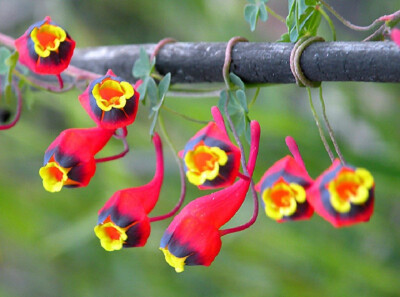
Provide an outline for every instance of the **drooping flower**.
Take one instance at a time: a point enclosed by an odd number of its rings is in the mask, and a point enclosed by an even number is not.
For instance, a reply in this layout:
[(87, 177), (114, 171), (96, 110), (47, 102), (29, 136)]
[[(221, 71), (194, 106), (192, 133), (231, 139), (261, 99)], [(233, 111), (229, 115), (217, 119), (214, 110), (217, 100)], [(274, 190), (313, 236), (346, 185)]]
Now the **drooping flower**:
[(42, 74), (49, 74), (58, 75), (67, 68), (72, 57), (75, 46), (75, 42), (64, 29), (53, 22), (48, 15), (43, 21), (31, 25), (25, 33), (15, 41), (16, 48), (19, 53), (19, 61), (35, 73)]
[(265, 212), (267, 216), (279, 222), (284, 222), (294, 220), (302, 220), (310, 218), (313, 214), (313, 210), (306, 198), (306, 189), (312, 185), (313, 181), (309, 176), (306, 170), (300, 165), (290, 156), (286, 156), (277, 162), (267, 170), (259, 182), (256, 186), (256, 190), (260, 192)]
[(138, 108), (138, 102), (140, 95), (137, 91), (135, 86), (132, 86), (130, 83), (115, 75), (112, 70), (108, 70), (105, 76), (99, 78), (92, 81), (84, 92), (79, 97), (80, 102), (86, 111), (99, 127), (106, 129), (117, 129), (132, 124), (135, 120)]
[(288, 147), (293, 156), (287, 156), (278, 161), (271, 167), (267, 170), (259, 182), (256, 186), (256, 190), (261, 193), (262, 200), (264, 209), (267, 216), (279, 222), (283, 222), (295, 220), (304, 220), (310, 218), (313, 214), (313, 210), (306, 198), (306, 190), (312, 185), (313, 181), (310, 177), (305, 167), (304, 162), (298, 148), (296, 141), (289, 135), (285, 140)]
[(145, 245), (150, 234), (150, 222), (148, 215), (152, 210), (157, 202), (162, 184), (164, 167), (163, 162), (162, 144), (159, 136), (156, 132), (153, 138), (157, 159), (155, 174), (151, 182), (145, 185), (138, 187), (124, 189), (116, 192), (99, 211), (98, 215), (98, 224), (94, 229), (96, 236), (100, 239), (101, 245), (105, 250), (110, 251), (118, 250), (124, 247), (139, 247)]
[(241, 154), (239, 149), (231, 142), (227, 134), (222, 117), (217, 107), (213, 107), (212, 112), (216, 121), (210, 123), (195, 134), (186, 145), (184, 149), (180, 154), (184, 162), (184, 168), (189, 182), (199, 187), (199, 189), (212, 189), (229, 186), (234, 182), (238, 174), (240, 166), (240, 158)]
[(343, 165), (337, 158), (331, 166), (318, 177), (312, 187), (307, 190), (307, 197), (317, 213), (336, 227), (347, 226), (361, 222), (368, 221), (373, 213), (374, 201), (374, 190), (375, 186), (373, 177), (369, 171), (362, 168), (358, 168), (348, 165)]
[(43, 185), (46, 190), (50, 192), (58, 192), (64, 187), (82, 187), (87, 186), (95, 172), (96, 164), (94, 157), (106, 144), (113, 134), (114, 130), (108, 130), (96, 127), (97, 128), (75, 129), (68, 129), (63, 131), (52, 143), (45, 152), (43, 167), (40, 168), (39, 173), (43, 181)]
[[(224, 189), (196, 199), (186, 205), (174, 219), (166, 230), (161, 240), (160, 249), (163, 253), (168, 264), (175, 268), (176, 272), (182, 272), (185, 265), (200, 265), (209, 266), (218, 254), (222, 246), (221, 237), (224, 233), (220, 228), (232, 218), (239, 209), (244, 200), (250, 184), (250, 178), (245, 178), (238, 181)], [(258, 151), (259, 144), (260, 128), (258, 122), (254, 121), (251, 124), (251, 136), (252, 138), (249, 159), (247, 167), (249, 174), (252, 175), (254, 168)]]

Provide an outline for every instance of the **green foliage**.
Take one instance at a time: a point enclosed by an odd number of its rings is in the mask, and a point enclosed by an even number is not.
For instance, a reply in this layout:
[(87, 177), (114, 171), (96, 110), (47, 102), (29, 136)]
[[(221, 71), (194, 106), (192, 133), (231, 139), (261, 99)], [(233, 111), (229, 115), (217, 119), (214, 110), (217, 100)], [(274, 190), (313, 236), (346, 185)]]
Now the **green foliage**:
[(247, 142), (250, 143), (250, 120), (248, 116), (249, 109), (248, 111), (247, 97), (245, 91), (245, 85), (241, 79), (236, 75), (234, 73), (230, 73), (229, 75), (231, 82), (239, 89), (229, 91), (225, 90), (220, 93), (220, 98), (218, 104), (219, 109), (224, 112), (225, 108), (226, 102), (229, 99), (227, 107), (228, 113), (239, 136), (245, 135)]
[[(59, 132), (73, 124), (77, 127), (90, 126), (92, 122), (76, 102), (77, 92), (66, 97), (42, 92), (35, 92), (38, 102), (33, 112), (25, 112), (18, 125), (11, 130), (0, 132), (0, 208), (2, 212), (0, 219), (0, 296), (94, 296), (191, 296), (195, 297), (212, 296), (313, 296), (399, 296), (398, 277), (400, 273), (400, 225), (398, 217), (400, 190), (397, 180), (400, 175), (399, 136), (392, 129), (400, 126), (399, 84), (347, 83), (327, 83), (327, 108), (335, 110), (332, 124), (337, 128), (340, 142), (348, 161), (371, 170), (376, 178), (376, 210), (370, 222), (349, 228), (335, 229), (316, 214), (310, 221), (278, 224), (266, 218), (261, 209), (257, 223), (249, 230), (223, 238), (223, 248), (210, 267), (190, 266), (183, 274), (176, 274), (158, 250), (159, 241), (170, 221), (151, 223), (152, 233), (145, 247), (105, 253), (92, 231), (97, 219), (97, 211), (116, 190), (142, 184), (154, 174), (150, 158), (154, 153), (147, 134), (148, 123), (139, 111), (137, 119), (130, 129), (129, 140), (133, 149), (125, 160), (100, 165), (89, 187), (78, 189), (69, 189), (53, 195), (44, 191), (37, 173), (42, 164), (43, 152)], [(63, 18), (73, 17), (78, 28), (84, 19), (85, 30), (68, 30), (83, 41), (96, 39), (99, 44), (121, 44), (129, 42), (135, 35), (135, 43), (154, 42), (165, 36), (173, 35), (181, 40), (220, 40), (238, 33), (237, 20), (242, 17), (242, 11), (220, 22), (221, 13), (211, 14), (202, 0), (184, 1), (119, 1), (117, 5), (110, 1), (60, 1), (56, 5), (44, 6), (50, 16), (52, 7), (58, 13), (75, 12)], [(262, 128), (260, 150), (254, 177), (256, 182), (268, 167), (288, 153), (283, 140), (286, 135), (292, 135), (298, 143), (311, 176), (315, 177), (330, 164), (306, 105), (296, 85), (281, 85), (263, 88), (259, 99), (251, 110), (251, 117), (258, 120)], [(179, 194), (178, 173), (166, 165), (166, 174), (159, 202), (153, 215), (166, 213), (172, 208)], [(215, 104), (215, 97), (187, 102), (188, 98), (172, 98), (167, 107), (206, 119), (210, 117), (209, 108)], [(164, 119), (174, 141), (180, 148), (199, 126), (165, 112)], [(149, 90), (147, 104), (157, 107), (160, 88), (152, 77), (147, 76), (141, 86)], [(380, 1), (367, 0), (358, 7), (364, 21), (375, 15), (383, 5)], [(253, 208), (247, 198), (242, 209), (227, 228), (246, 222)], [(230, 75), (230, 80), (238, 87), (232, 94), (237, 97), (236, 110), (244, 109), (241, 83)], [(205, 193), (188, 186), (188, 202)], [(120, 149), (120, 143), (112, 139), (105, 155)], [(266, 32), (253, 41), (263, 41), (273, 36)], [(397, 9), (395, 1), (386, 0), (384, 4)], [(181, 27), (190, 22), (190, 30)], [(99, 23), (103, 19), (114, 21)]]
[(138, 91), (140, 94), (140, 101), (141, 99), (144, 105), (147, 97), (148, 97), (149, 101), (149, 118), (152, 118), (152, 122), (150, 126), (150, 135), (153, 135), (156, 123), (157, 123), (159, 113), (164, 101), (165, 97), (170, 85), (171, 78), (171, 74), (169, 73), (164, 76), (160, 82), (158, 87), (152, 75), (155, 68), (155, 58), (150, 61), (150, 58), (142, 46), (140, 52), (139, 59), (135, 63), (132, 71), (132, 75), (143, 80), (143, 83), (139, 86)]
[(264, 22), (268, 20), (268, 14), (266, 8), (266, 4), (269, 0), (261, 0), (257, 2), (254, 0), (248, 0), (249, 4), (246, 5), (244, 9), (244, 15), (245, 19), (250, 25), (251, 31), (254, 31), (256, 27), (256, 24), (258, 20), (259, 19)]
[(1, 47), (0, 50), (0, 75), (3, 75), (8, 73), (9, 66), (6, 64), (6, 60), (11, 56), (11, 51), (4, 47)]
[[(151, 76), (155, 66), (155, 58), (151, 61), (144, 48), (142, 47), (140, 50), (139, 59), (137, 59), (132, 70), (132, 73), (134, 77), (138, 78), (143, 80), (143, 82), (138, 89), (138, 91), (140, 94), (140, 100), (144, 100), (149, 89), (147, 88), (152, 88), (156, 85), (154, 81)], [(149, 98), (155, 98), (153, 96)]]
[(9, 103), (11, 102), (13, 98), (12, 85), (13, 76), (13, 72), (17, 64), (19, 55), (17, 51), (15, 51), (12, 53), (5, 49), (0, 52), (0, 74), (4, 74), (6, 78), (5, 84), (4, 87), (4, 94), (5, 100), (8, 104)]
[(154, 133), (155, 126), (157, 122), (160, 110), (164, 102), (165, 97), (170, 85), (171, 75), (169, 72), (160, 82), (159, 85), (154, 87), (153, 85), (151, 88), (151, 92), (155, 93), (157, 97), (155, 97), (156, 101), (153, 102), (156, 104), (151, 103), (150, 110), (150, 115), (153, 119), (150, 128), (150, 135), (153, 135)]
[(281, 41), (288, 42), (296, 42), (301, 36), (308, 35), (315, 36), (317, 33), (321, 18), (321, 14), (318, 8), (320, 4), (318, 0), (288, 0), (288, 6), (289, 10), (288, 15), (286, 19), (286, 24), (289, 32), (281, 36)]

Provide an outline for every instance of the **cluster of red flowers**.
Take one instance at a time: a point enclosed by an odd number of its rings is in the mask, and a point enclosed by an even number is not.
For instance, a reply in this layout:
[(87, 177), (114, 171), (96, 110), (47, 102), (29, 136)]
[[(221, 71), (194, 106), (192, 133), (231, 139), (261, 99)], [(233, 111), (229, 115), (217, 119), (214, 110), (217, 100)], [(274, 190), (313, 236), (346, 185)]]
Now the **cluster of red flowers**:
[(279, 222), (308, 219), (316, 212), (336, 227), (346, 226), (369, 220), (373, 212), (374, 198), (374, 180), (370, 172), (362, 168), (356, 168), (346, 164), (342, 164), (338, 159), (315, 180), (310, 177), (305, 167), (295, 142), (291, 137), (286, 137), (287, 144), (294, 157), (290, 156), (284, 157), (267, 170), (256, 186), (257, 190), (260, 192), (266, 215)]
[[(257, 121), (251, 121), (251, 144), (247, 165), (242, 165), (242, 169), (247, 175), (240, 173), (242, 152), (229, 138), (222, 115), (217, 107), (211, 109), (214, 120), (195, 134), (180, 153), (188, 181), (202, 190), (218, 190), (189, 202), (174, 218), (166, 230), (161, 240), (160, 249), (164, 254), (166, 261), (178, 272), (184, 271), (184, 265), (210, 265), (218, 254), (222, 246), (221, 236), (245, 229), (243, 228), (220, 229), (235, 215), (242, 205), (251, 184), (259, 147), (260, 127)], [(374, 201), (374, 179), (366, 169), (358, 168), (336, 161), (315, 180), (309, 176), (294, 140), (288, 136), (287, 144), (293, 155), (284, 157), (267, 170), (255, 187), (260, 194), (266, 215), (279, 222), (309, 219), (316, 212), (336, 227), (345, 226), (368, 220), (372, 214)], [(112, 136), (125, 139), (127, 135), (126, 127), (134, 122), (137, 113), (139, 96), (136, 85), (132, 85), (109, 70), (105, 75), (92, 81), (79, 97), (80, 102), (97, 126), (90, 128), (65, 130), (51, 143), (45, 153), (43, 166), (39, 171), (45, 190), (58, 193), (63, 187), (83, 187), (88, 185), (96, 170), (96, 163), (105, 159), (95, 159), (95, 155), (106, 145)], [(163, 180), (164, 168), (161, 138), (155, 133), (153, 137), (157, 161), (154, 177), (148, 184), (117, 191), (98, 212), (98, 222), (94, 230), (103, 248), (109, 252), (123, 248), (144, 246), (150, 234), (150, 223), (159, 220), (148, 216), (158, 201)], [(57, 75), (61, 81), (60, 73), (68, 67), (75, 45), (68, 33), (46, 17), (44, 21), (32, 25), (15, 43), (20, 55), (20, 62), (36, 73)], [(124, 131), (122, 136), (118, 134), (120, 130)]]

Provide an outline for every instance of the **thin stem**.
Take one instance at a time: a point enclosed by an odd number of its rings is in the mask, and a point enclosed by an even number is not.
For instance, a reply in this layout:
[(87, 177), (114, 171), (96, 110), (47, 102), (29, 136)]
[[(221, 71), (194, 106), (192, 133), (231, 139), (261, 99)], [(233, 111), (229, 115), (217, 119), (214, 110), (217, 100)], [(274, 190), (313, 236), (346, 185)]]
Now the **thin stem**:
[(248, 109), (250, 109), (255, 103), (257, 99), (260, 92), (260, 89), (262, 88), (258, 87), (257, 87), (256, 91), (253, 97), (248, 106)]
[(150, 76), (155, 79), (161, 81), (163, 78), (163, 76), (157, 73), (151, 73), (151, 75)]
[(4, 45), (13, 49), (15, 49), (15, 39), (13, 39), (13, 38), (3, 34), (0, 31), (0, 43)]
[(8, 124), (4, 125), (0, 125), (0, 130), (6, 130), (11, 128), (16, 125), (16, 124), (19, 120), (21, 114), (22, 108), (22, 96), (21, 91), (17, 84), (14, 81), (12, 84), (14, 88), (17, 95), (17, 107), (15, 116), (12, 122)]
[(383, 36), (385, 32), (388, 28), (387, 24), (385, 22), (383, 25), (370, 35), (363, 40), (364, 41), (370, 41), (383, 40), (384, 38), (384, 36)]
[(178, 112), (164, 105), (163, 104), (162, 108), (169, 112), (179, 116), (189, 121), (201, 124), (208, 124), (208, 121), (204, 121), (195, 119), (188, 116), (184, 114)]
[(255, 190), (255, 186), (253, 180), (250, 181), (250, 186), (252, 193), (254, 207), (252, 216), (250, 220), (246, 223), (238, 226), (236, 227), (225, 229), (220, 231), (221, 235), (221, 236), (242, 231), (252, 226), (256, 221), (258, 216), (259, 208), (258, 198), (257, 194)]
[(277, 19), (281, 22), (285, 24), (286, 24), (286, 22), (285, 18), (278, 14), (269, 7), (270, 6), (265, 5), (267, 12)]
[(330, 28), (332, 32), (332, 40), (335, 41), (337, 40), (336, 34), (336, 30), (334, 25), (331, 19), (322, 7), (318, 7), (320, 8), (318, 9), (321, 14), (325, 19), (327, 21)]
[(318, 117), (313, 104), (312, 98), (311, 91), (309, 87), (307, 87), (307, 90), (309, 98), (309, 102), (312, 113), (318, 129), (320, 136), (320, 137), (327, 152), (332, 162), (335, 160), (334, 156), (324, 135), (323, 129), (322, 128)]
[(177, 162), (180, 174), (181, 186), (181, 194), (179, 199), (177, 203), (173, 209), (169, 212), (163, 215), (158, 216), (151, 218), (149, 218), (150, 222), (153, 222), (163, 220), (168, 218), (174, 216), (179, 209), (180, 209), (184, 201), (186, 194), (186, 181), (183, 166), (179, 157), (177, 151), (175, 147), (171, 141), (165, 128), (164, 122), (162, 117), (160, 114), (158, 120), (159, 126), (160, 128), (166, 141), (173, 153), (176, 161)]
[[(247, 167), (244, 149), (230, 116), (228, 112), (228, 105), (230, 97), (226, 91), (227, 97), (224, 107), (224, 112), (232, 132), (235, 140), (240, 150), (241, 154), (241, 163), (243, 172), (250, 180), (250, 186), (252, 194), (254, 207), (252, 216), (248, 222), (239, 226), (232, 228), (226, 229), (221, 231), (221, 236), (224, 235), (241, 231), (246, 229), (253, 225), (258, 217), (259, 207), (258, 197), (252, 177), (247, 169)], [(231, 60), (231, 56), (232, 48), (234, 44), (240, 41), (246, 41), (246, 39), (239, 37), (233, 37), (228, 43), (225, 53), (225, 59), (223, 69), (223, 75), (226, 86), (228, 92), (231, 88), (231, 83), (229, 77), (229, 71)]]
[(71, 65), (68, 66), (68, 67), (63, 73), (67, 74), (74, 77), (78, 80), (94, 80), (102, 76), (101, 74), (96, 73), (85, 70)]
[(225, 53), (225, 58), (222, 72), (225, 84), (227, 89), (230, 90), (231, 88), (231, 83), (229, 78), (230, 66), (232, 58), (231, 59), (232, 54), (232, 50), (234, 45), (239, 42), (245, 42), (249, 41), (247, 39), (243, 37), (238, 36), (230, 39), (227, 45)]
[(328, 131), (330, 137), (334, 146), (336, 152), (342, 164), (345, 164), (345, 161), (334, 135), (333, 129), (332, 129), (327, 116), (326, 111), (325, 103), (323, 97), (322, 91), (322, 87), (320, 87), (319, 90), (319, 96), (322, 108), (323, 117), (324, 119), (325, 125)]
[(120, 135), (119, 136), (116, 132), (114, 135), (115, 138), (120, 139), (121, 139), (124, 145), (124, 150), (119, 154), (112, 156), (101, 158), (95, 159), (95, 162), (98, 163), (106, 162), (111, 161), (122, 158), (123, 157), (129, 152), (129, 146), (126, 138), (127, 134), (127, 131), (125, 126), (123, 129), (122, 127), (122, 134)]
[(350, 29), (358, 31), (368, 31), (375, 27), (378, 23), (382, 22), (383, 21), (379, 18), (373, 21), (370, 25), (366, 26), (358, 26), (353, 24), (345, 19), (327, 3), (325, 1), (321, 0), (319, 0), (327, 9), (330, 12), (341, 22)]
[(63, 93), (69, 91), (75, 87), (74, 83), (65, 88), (61, 89), (59, 87), (52, 84), (48, 84), (42, 81), (38, 80), (33, 77), (28, 78), (28, 77), (19, 72), (18, 70), (14, 69), (13, 74), (19, 78), (24, 81), (29, 85), (39, 90), (46, 91), (54, 93)]
[(236, 227), (226, 229), (221, 231), (221, 236), (224, 235), (241, 231), (246, 229), (253, 225), (257, 219), (259, 210), (259, 206), (258, 197), (253, 180), (248, 171), (247, 168), (244, 150), (243, 146), (240, 140), (236, 130), (230, 117), (227, 108), (229, 100), (229, 96), (228, 95), (224, 107), (224, 111), (236, 142), (238, 145), (241, 152), (241, 159), (242, 169), (246, 177), (250, 179), (250, 186), (252, 194), (254, 208), (253, 213), (249, 221), (246, 223)]
[(178, 90), (176, 91), (172, 88), (171, 87), (172, 91), (167, 92), (168, 97), (178, 97), (195, 98), (214, 97), (218, 97), (223, 88), (213, 91), (209, 91), (205, 90), (205, 91), (194, 92), (190, 90), (185, 91), (181, 90)]
[(177, 42), (177, 40), (172, 38), (165, 38), (161, 40), (160, 40), (155, 47), (150, 57), (150, 61), (151, 61), (156, 57), (158, 53), (161, 49), (164, 46), (169, 43), (173, 43)]

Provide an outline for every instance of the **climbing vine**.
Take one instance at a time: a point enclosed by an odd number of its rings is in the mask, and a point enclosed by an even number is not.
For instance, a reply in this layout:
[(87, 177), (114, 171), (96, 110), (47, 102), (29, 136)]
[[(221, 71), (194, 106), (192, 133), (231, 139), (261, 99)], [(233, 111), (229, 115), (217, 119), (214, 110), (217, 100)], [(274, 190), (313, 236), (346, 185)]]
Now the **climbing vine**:
[[(279, 223), (308, 220), (316, 213), (335, 227), (350, 226), (370, 220), (374, 210), (375, 180), (370, 170), (354, 165), (343, 156), (326, 112), (322, 83), (309, 80), (301, 68), (301, 55), (311, 44), (329, 39), (336, 42), (337, 36), (331, 17), (336, 18), (350, 29), (369, 32), (365, 41), (391, 39), (400, 46), (399, 29), (394, 28), (400, 20), (400, 11), (379, 17), (368, 26), (361, 27), (352, 24), (337, 13), (335, 9), (323, 0), (289, 0), (286, 19), (271, 9), (267, 0), (248, 0), (244, 8), (244, 18), (254, 32), (259, 21), (264, 22), (271, 16), (286, 24), (287, 31), (278, 42), (290, 42), (294, 44), (290, 59), (290, 68), (298, 86), (305, 90), (304, 95), (308, 95), (310, 108), (323, 145), (333, 163), (316, 177), (311, 177), (294, 139), (289, 136), (285, 139), (291, 155), (283, 156), (265, 171), (260, 180), (253, 181), (262, 130), (257, 119), (250, 119), (249, 111), (257, 100), (262, 85), (249, 85), (230, 69), (232, 50), (237, 43), (248, 41), (242, 37), (233, 37), (227, 44), (224, 64), (221, 70), (225, 84), (216, 91), (220, 94), (210, 112), (212, 120), (203, 122), (188, 114), (181, 114), (164, 106), (171, 91), (178, 95), (183, 91), (174, 84), (171, 72), (161, 76), (156, 67), (157, 54), (167, 44), (177, 42), (172, 38), (161, 39), (150, 56), (142, 48), (132, 70), (135, 82), (119, 76), (112, 68), (105, 73), (95, 73), (70, 65), (76, 45), (72, 34), (48, 17), (32, 25), (17, 40), (0, 33), (0, 90), (0, 130), (12, 129), (21, 117), (22, 106), (32, 91), (63, 93), (75, 89), (82, 90), (77, 99), (94, 123), (91, 128), (71, 128), (60, 132), (44, 153), (43, 166), (38, 169), (45, 190), (54, 193), (61, 191), (89, 186), (99, 164), (123, 158), (129, 153), (129, 128), (135, 125), (136, 115), (147, 109), (149, 134), (153, 140), (156, 157), (156, 167), (153, 179), (144, 185), (117, 190), (98, 212), (98, 220), (93, 231), (106, 251), (145, 246), (150, 235), (152, 224), (174, 217), (161, 238), (160, 248), (168, 264), (178, 272), (184, 271), (186, 265), (211, 265), (221, 249), (223, 236), (244, 231), (253, 225), (257, 219), (260, 204), (267, 217)], [(181, 178), (181, 193), (171, 211), (160, 216), (150, 216), (158, 201), (164, 178), (164, 162), (162, 138), (174, 152)], [(203, 125), (182, 148), (177, 149), (166, 128), (162, 116), (165, 111)], [(249, 191), (255, 211), (246, 223), (228, 228), (223, 228), (242, 207)], [(100, 158), (95, 156), (109, 143), (111, 137), (121, 141), (124, 149), (114, 155)], [(208, 192), (184, 205), (187, 180), (191, 186)], [(318, 37), (318, 29), (324, 20), (332, 32), (330, 37)], [(321, 112), (314, 107), (311, 88), (318, 88)], [(198, 96), (209, 95), (209, 90), (191, 90)], [(190, 84), (181, 95), (187, 96)], [(255, 88), (253, 95), (248, 91)], [(49, 75), (56, 79), (48, 80)], [(334, 146), (332, 152), (329, 142)]]

